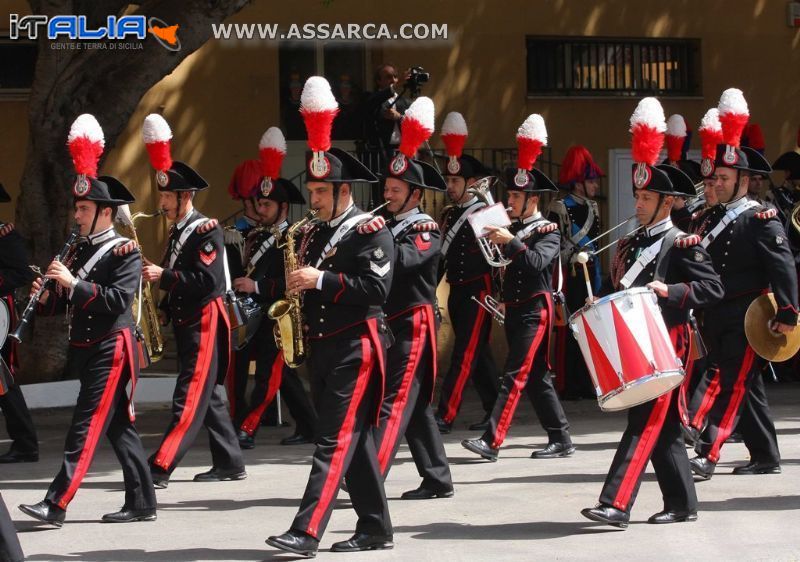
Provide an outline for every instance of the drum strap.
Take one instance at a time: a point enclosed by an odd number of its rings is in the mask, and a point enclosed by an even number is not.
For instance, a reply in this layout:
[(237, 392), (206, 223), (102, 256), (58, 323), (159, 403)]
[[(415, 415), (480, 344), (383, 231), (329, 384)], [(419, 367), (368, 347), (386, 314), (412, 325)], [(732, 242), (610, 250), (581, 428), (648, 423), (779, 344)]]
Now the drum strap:
[(663, 241), (656, 263), (656, 266), (654, 274), (654, 281), (664, 282), (667, 272), (671, 255), (670, 251), (673, 247), (676, 239), (680, 231), (676, 226), (667, 231), (667, 232), (662, 239)]

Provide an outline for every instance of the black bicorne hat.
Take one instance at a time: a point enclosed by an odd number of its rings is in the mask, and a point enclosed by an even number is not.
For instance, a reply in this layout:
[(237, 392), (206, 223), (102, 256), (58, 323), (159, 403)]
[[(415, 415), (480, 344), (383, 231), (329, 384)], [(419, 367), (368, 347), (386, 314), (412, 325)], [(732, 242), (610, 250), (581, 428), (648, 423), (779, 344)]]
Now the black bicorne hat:
[(84, 179), (79, 177), (78, 181), (84, 181), (88, 182), (89, 189), (84, 193), (80, 195), (74, 192), (74, 201), (91, 201), (100, 205), (115, 206), (136, 202), (134, 197), (121, 181), (111, 176), (100, 176), (96, 178), (88, 177)]
[(287, 179), (283, 178), (279, 178), (271, 183), (271, 187), (266, 194), (264, 189), (260, 187), (254, 190), (254, 195), (258, 198), (265, 198), (280, 203), (286, 202), (292, 204), (305, 204), (306, 201), (298, 187), (294, 183)]
[(462, 154), (460, 157), (452, 159), (447, 156), (438, 156), (444, 160), (446, 166), (443, 176), (454, 176), (461, 177), (465, 179), (470, 178), (481, 178), (490, 175), (488, 168), (476, 158), (467, 154)]
[(315, 181), (335, 183), (354, 183), (358, 182), (371, 183), (377, 183), (379, 178), (358, 159), (344, 150), (333, 147), (324, 152), (307, 151), (306, 155), (307, 171), (307, 181)]
[(800, 180), (800, 153), (796, 151), (791, 151), (780, 155), (772, 165), (773, 170), (779, 170), (788, 172), (788, 179), (793, 180)]
[(402, 158), (405, 165), (401, 168), (397, 168), (390, 163), (386, 173), (382, 174), (382, 178), (395, 178), (406, 182), (411, 185), (425, 189), (430, 189), (434, 191), (446, 191), (446, 183), (442, 175), (431, 165), (416, 159)]
[[(692, 178), (679, 167), (668, 164), (655, 165), (655, 171), (660, 172), (664, 174), (669, 185), (669, 191), (657, 191), (666, 195), (671, 195), (689, 197), (696, 197), (697, 193), (695, 187), (695, 183)], [(649, 189), (652, 191), (656, 191), (655, 189)]]
[[(526, 171), (517, 168), (507, 168), (504, 173), (504, 180), (507, 191), (522, 191), (528, 193), (537, 193), (558, 192), (558, 188), (546, 174), (536, 168)], [(522, 175), (524, 171), (527, 182), (523, 184)]]
[(1, 182), (0, 185), (0, 203), (6, 203), (11, 202), (11, 198), (9, 194), (7, 192)]
[(193, 192), (202, 191), (210, 186), (200, 174), (187, 164), (179, 161), (173, 161), (172, 165), (168, 170), (156, 172), (156, 178), (158, 186), (158, 190), (164, 192)]

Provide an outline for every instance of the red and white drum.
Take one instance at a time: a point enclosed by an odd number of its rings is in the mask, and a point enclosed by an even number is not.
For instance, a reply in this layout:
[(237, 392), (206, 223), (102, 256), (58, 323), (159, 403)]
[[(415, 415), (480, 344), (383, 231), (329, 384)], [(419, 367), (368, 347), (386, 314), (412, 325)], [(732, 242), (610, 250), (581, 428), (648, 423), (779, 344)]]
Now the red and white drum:
[(657, 297), (652, 290), (642, 287), (618, 292), (587, 305), (570, 317), (570, 326), (577, 340), (595, 386), (600, 407), (603, 411), (619, 411), (650, 401), (680, 385), (684, 377), (684, 371), (680, 360), (676, 355), (667, 329), (657, 303)]

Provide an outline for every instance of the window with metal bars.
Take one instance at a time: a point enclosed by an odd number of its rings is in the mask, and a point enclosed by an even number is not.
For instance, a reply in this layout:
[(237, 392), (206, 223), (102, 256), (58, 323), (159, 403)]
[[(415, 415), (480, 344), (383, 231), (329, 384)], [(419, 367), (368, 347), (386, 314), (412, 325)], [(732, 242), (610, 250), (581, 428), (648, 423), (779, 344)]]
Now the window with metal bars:
[(527, 95), (533, 96), (593, 97), (604, 96), (616, 97), (656, 95), (661, 96), (702, 96), (701, 71), (701, 45), (699, 39), (577, 37), (527, 36)]

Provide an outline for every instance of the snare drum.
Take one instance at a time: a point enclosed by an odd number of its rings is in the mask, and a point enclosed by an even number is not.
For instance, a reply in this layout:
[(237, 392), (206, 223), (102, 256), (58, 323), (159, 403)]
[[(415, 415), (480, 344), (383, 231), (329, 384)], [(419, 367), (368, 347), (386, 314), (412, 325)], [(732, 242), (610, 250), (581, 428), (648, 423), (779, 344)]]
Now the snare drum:
[(0, 299), (0, 347), (2, 347), (11, 328), (10, 323), (10, 315), (8, 307), (4, 299)]
[(648, 288), (640, 287), (614, 293), (582, 308), (570, 317), (570, 326), (578, 342), (595, 387), (600, 408), (605, 411), (619, 411), (650, 401), (680, 385), (685, 375), (681, 361), (676, 355), (672, 342), (657, 303), (657, 298), (654, 292)]

